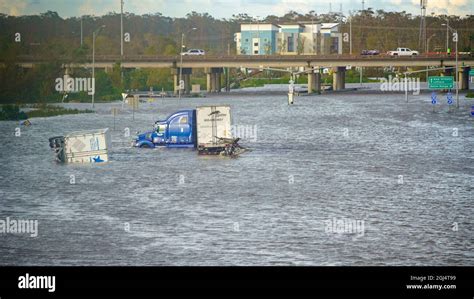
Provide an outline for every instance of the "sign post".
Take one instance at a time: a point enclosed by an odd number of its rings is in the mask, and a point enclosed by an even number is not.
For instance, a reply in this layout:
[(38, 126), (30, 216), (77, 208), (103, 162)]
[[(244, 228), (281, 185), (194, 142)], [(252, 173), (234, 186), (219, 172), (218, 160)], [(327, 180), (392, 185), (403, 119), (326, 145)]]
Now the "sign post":
[(453, 98), (451, 92), (448, 92), (447, 95), (447, 102), (449, 109), (450, 110), (451, 110), (451, 106), (453, 103)]
[(292, 105), (294, 101), (294, 81), (292, 79), (289, 81), (289, 85), (288, 100), (288, 105)]
[(433, 112), (435, 112), (435, 107), (437, 103), (437, 96), (436, 92), (433, 91), (431, 95), (431, 102), (433, 106), (432, 105), (433, 109)]

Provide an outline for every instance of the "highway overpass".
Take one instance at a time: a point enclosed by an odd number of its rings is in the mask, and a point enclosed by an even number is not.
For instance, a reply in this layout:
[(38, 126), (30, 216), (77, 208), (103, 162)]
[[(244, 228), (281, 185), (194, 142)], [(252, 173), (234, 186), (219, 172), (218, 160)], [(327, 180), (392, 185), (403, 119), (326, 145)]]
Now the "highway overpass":
[[(181, 74), (185, 87), (185, 92), (189, 92), (191, 88), (190, 77), (194, 68), (204, 68), (207, 75), (207, 92), (219, 92), (221, 88), (221, 76), (224, 68), (253, 68), (257, 69), (268, 68), (303, 68), (308, 76), (308, 92), (319, 91), (321, 78), (320, 68), (331, 68), (333, 72), (333, 88), (337, 90), (345, 88), (345, 72), (347, 66), (368, 68), (379, 67), (452, 67), (456, 65), (456, 55), (437, 55), (395, 56), (382, 55), (370, 56), (348, 55), (242, 55), (216, 56), (209, 55), (197, 56), (156, 56), (126, 55), (122, 57), (118, 55), (95, 55), (95, 67), (109, 69), (116, 63), (120, 61), (123, 68), (169, 68), (174, 78), (175, 93), (177, 92), (180, 67), (182, 70)], [(474, 56), (470, 55), (458, 55), (460, 69), (459, 76), (460, 86), (464, 89), (468, 88), (469, 82), (468, 71), (474, 64)], [(30, 56), (18, 56), (15, 63), (26, 68), (30, 68), (37, 64), (52, 62), (52, 58), (48, 59)], [(83, 61), (73, 63), (66, 57), (61, 57), (53, 60), (62, 63), (65, 68), (92, 68), (92, 57), (88, 56)], [(445, 72), (451, 74), (455, 73), (450, 69)]]
[[(349, 65), (355, 67), (406, 67), (455, 66), (455, 56), (437, 55), (423, 56), (425, 55), (411, 56), (397, 56), (379, 55), (375, 56), (337, 55), (329, 55), (325, 56), (317, 55), (259, 55), (205, 56), (183, 56), (181, 65), (181, 56), (158, 56), (126, 55), (122, 57), (118, 55), (95, 55), (95, 64), (97, 68), (101, 68), (112, 67), (114, 63), (121, 61), (124, 68), (176, 68), (180, 67), (187, 68), (217, 68), (221, 67), (238, 68), (242, 67), (249, 68), (274, 67), (280, 68), (293, 67), (340, 67)], [(24, 67), (31, 67), (36, 64), (50, 62), (52, 59), (46, 59), (30, 56), (19, 56), (17, 63)], [(92, 57), (87, 57), (83, 63), (75, 64), (71, 64), (66, 56), (55, 60), (60, 61), (70, 67), (92, 67)], [(470, 66), (474, 65), (474, 57), (470, 55), (460, 55), (459, 60), (461, 64)]]

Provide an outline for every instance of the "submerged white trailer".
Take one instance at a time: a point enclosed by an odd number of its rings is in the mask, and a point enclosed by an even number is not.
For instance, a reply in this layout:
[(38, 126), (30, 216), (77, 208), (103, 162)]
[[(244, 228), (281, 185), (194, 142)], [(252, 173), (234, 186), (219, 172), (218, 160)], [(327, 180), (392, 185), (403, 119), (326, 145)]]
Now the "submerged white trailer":
[(58, 162), (67, 163), (92, 163), (109, 162), (108, 151), (111, 144), (107, 128), (103, 129), (73, 132), (64, 136), (53, 137), (49, 139), (50, 147), (54, 150), (56, 159)]
[(226, 143), (224, 141), (232, 138), (231, 129), (231, 120), (230, 105), (220, 105), (218, 106), (201, 106), (197, 107), (196, 112), (197, 138), (197, 146), (198, 150), (209, 149), (221, 147)]

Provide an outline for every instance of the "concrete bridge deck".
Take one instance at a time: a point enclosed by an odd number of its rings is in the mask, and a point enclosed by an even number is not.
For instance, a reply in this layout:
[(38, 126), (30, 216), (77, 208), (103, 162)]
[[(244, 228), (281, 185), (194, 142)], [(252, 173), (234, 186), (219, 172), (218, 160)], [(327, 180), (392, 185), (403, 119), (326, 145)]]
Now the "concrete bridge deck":
[[(205, 55), (203, 56), (183, 56), (182, 63), (182, 68), (220, 68), (225, 67), (236, 68), (243, 67), (250, 68), (273, 67), (340, 67), (349, 65), (353, 67), (419, 67), (442, 66), (455, 66), (455, 56), (438, 55), (398, 56), (379, 55), (375, 56), (343, 55), (329, 55), (325, 56), (317, 55), (245, 55), (217, 56)], [(97, 68), (105, 68), (112, 67), (114, 63), (121, 61), (124, 68), (176, 68), (181, 66), (181, 56), (160, 56), (126, 55), (122, 57), (118, 55), (95, 55), (95, 64)], [(36, 64), (45, 63), (52, 60), (29, 56), (19, 56), (17, 63), (24, 67), (31, 67)], [(67, 57), (60, 57), (54, 61), (60, 61), (69, 67), (81, 66), (82, 67), (91, 67), (92, 63), (92, 57), (88, 56), (83, 63), (71, 63)], [(459, 58), (460, 65), (470, 66), (474, 65), (474, 57), (470, 55), (460, 55)]]

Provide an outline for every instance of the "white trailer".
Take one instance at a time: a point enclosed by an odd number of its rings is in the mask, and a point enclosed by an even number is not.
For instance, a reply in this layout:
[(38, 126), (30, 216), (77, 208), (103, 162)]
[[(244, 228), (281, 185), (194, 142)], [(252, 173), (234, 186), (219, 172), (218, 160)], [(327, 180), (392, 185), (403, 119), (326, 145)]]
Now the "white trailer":
[(49, 139), (51, 148), (55, 151), (56, 159), (58, 162), (67, 163), (93, 163), (108, 162), (109, 159), (108, 154), (108, 150), (111, 144), (107, 128), (105, 129), (73, 132), (64, 136), (53, 137)]
[(232, 140), (231, 127), (231, 120), (230, 105), (219, 105), (217, 106), (203, 106), (197, 107), (196, 112), (197, 138), (197, 147), (199, 152), (205, 154), (216, 154), (221, 152)]

